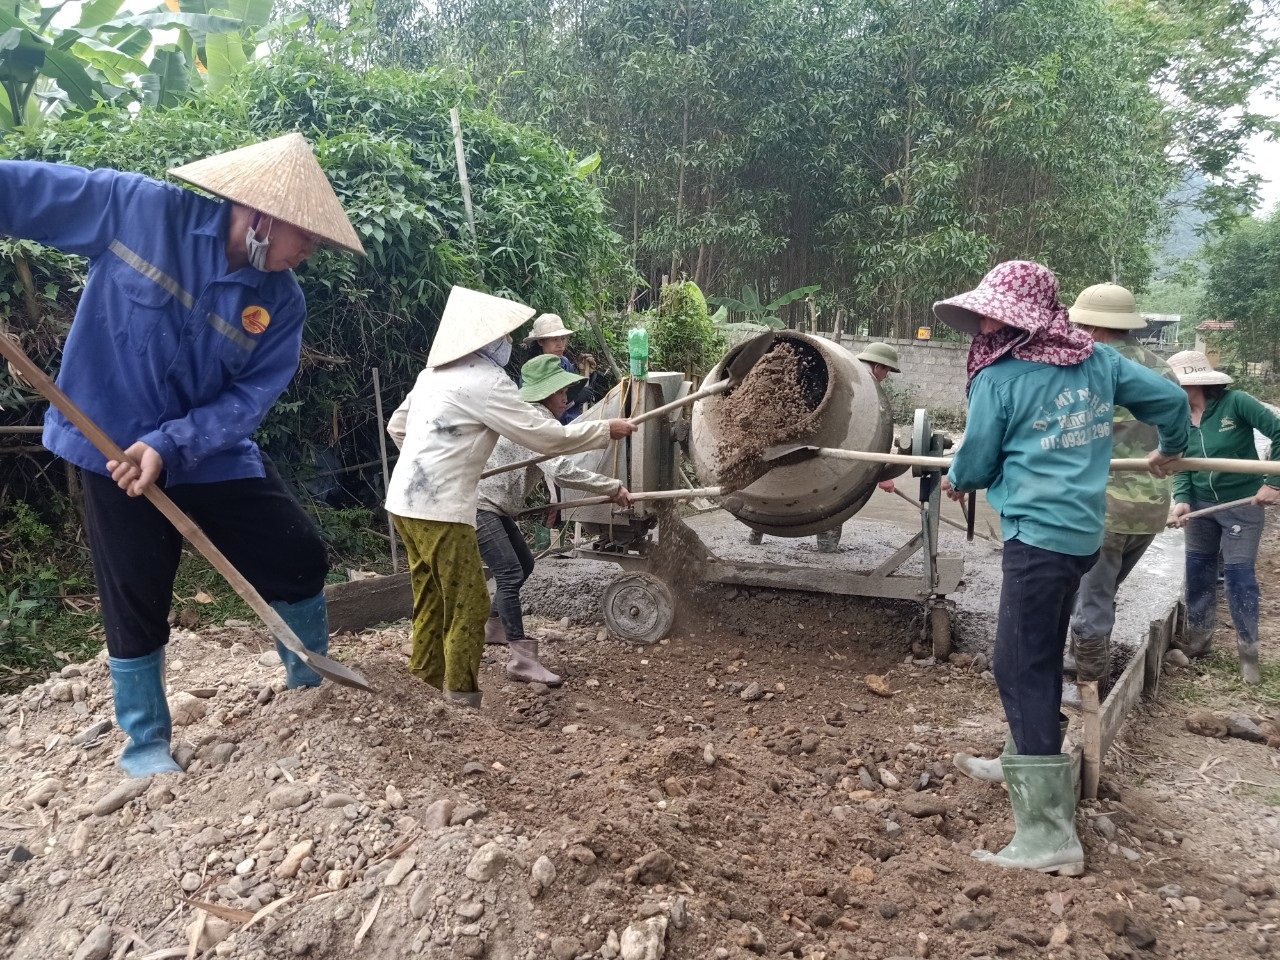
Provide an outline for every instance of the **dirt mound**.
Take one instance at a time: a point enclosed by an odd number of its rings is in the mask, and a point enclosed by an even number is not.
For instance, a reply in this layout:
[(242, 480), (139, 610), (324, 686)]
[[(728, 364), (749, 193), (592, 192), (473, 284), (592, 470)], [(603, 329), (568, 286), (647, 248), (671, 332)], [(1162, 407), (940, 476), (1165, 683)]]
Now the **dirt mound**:
[[(426, 958), (693, 960), (782, 956), (820, 960), (903, 957), (1104, 956), (1170, 955), (1222, 960), (1271, 951), (1278, 918), (1273, 881), (1280, 843), (1274, 809), (1217, 793), (1210, 824), (1180, 778), (1208, 785), (1199, 754), (1149, 764), (1121, 752), (1124, 800), (1087, 804), (1078, 819), (1091, 873), (1078, 881), (986, 868), (968, 854), (1005, 843), (1013, 826), (1002, 788), (955, 778), (948, 758), (959, 747), (994, 753), (1004, 732), (990, 679), (968, 666), (912, 662), (907, 650), (917, 624), (910, 605), (708, 586), (696, 589), (677, 634), (657, 645), (633, 649), (601, 635), (599, 625), (536, 622), (548, 663), (567, 677), (560, 691), (506, 681), (501, 650), (482, 668), (483, 710), (450, 709), (406, 671), (404, 626), (336, 638), (334, 655), (359, 667), (380, 691), (375, 697), (328, 685), (315, 690), (283, 691), (280, 668), (260, 628), (237, 624), (175, 633), (169, 656), (175, 751), (186, 774), (124, 781), (114, 763), (124, 740), (111, 726), (111, 684), (103, 662), (69, 665), (60, 674), (0, 702), (4, 812), (0, 822), (0, 957), (86, 960), (199, 957)], [(1234, 741), (1227, 746), (1184, 735), (1198, 749), (1231, 750), (1238, 779), (1264, 782), (1268, 747)], [(892, 696), (871, 696), (864, 677), (883, 677)]]

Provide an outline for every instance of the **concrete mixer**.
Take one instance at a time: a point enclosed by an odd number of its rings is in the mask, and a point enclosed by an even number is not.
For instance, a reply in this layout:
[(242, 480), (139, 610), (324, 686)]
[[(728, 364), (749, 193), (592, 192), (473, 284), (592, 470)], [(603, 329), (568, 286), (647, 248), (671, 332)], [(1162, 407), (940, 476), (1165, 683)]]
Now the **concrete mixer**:
[[(866, 366), (844, 349), (824, 339), (792, 331), (779, 331), (772, 349), (740, 385), (646, 421), (630, 438), (574, 457), (578, 466), (621, 479), (633, 494), (691, 485), (680, 465), (689, 460), (700, 483), (725, 487), (718, 506), (752, 529), (780, 537), (802, 537), (844, 522), (864, 507), (879, 481), (905, 471), (878, 464), (826, 458), (792, 466), (767, 463), (761, 455), (769, 444), (790, 443), (882, 453), (892, 452), (894, 427), (889, 400)], [(940, 516), (940, 476), (936, 470), (914, 469), (920, 480), (920, 531), (893, 554), (866, 570), (763, 563), (714, 555), (669, 501), (638, 501), (625, 510), (610, 504), (573, 506), (582, 495), (565, 489), (563, 514), (576, 525), (574, 540), (559, 553), (616, 563), (628, 571), (608, 587), (602, 603), (604, 618), (612, 634), (636, 643), (652, 643), (666, 635), (675, 619), (675, 594), (664, 577), (845, 595), (915, 600), (925, 605), (922, 640), (931, 640), (936, 657), (950, 653), (953, 603), (945, 598), (960, 589), (964, 562), (958, 554), (939, 555), (937, 545)], [(584, 415), (589, 418), (635, 417), (687, 395), (692, 385), (679, 373), (654, 372), (644, 381), (626, 380)], [(917, 409), (910, 443), (895, 452), (940, 456), (951, 442), (931, 429), (926, 411)], [(736, 352), (732, 350), (706, 375), (704, 387), (721, 381)], [(916, 553), (921, 553), (920, 573), (901, 572)]]
[[(776, 341), (798, 353), (794, 381), (769, 383), (779, 391), (790, 391), (811, 415), (800, 420), (786, 442), (864, 451), (889, 452), (894, 438), (890, 401), (867, 367), (846, 350), (822, 338), (791, 332), (780, 333)], [(775, 467), (721, 502), (725, 509), (753, 529), (775, 536), (800, 537), (831, 528), (854, 515), (870, 498), (878, 481), (896, 474), (877, 464), (835, 460), (819, 460), (796, 465)], [(759, 414), (747, 408), (740, 415), (747, 423), (740, 429), (725, 408), (742, 404), (739, 396), (733, 392), (708, 398), (693, 406), (689, 447), (692, 464), (701, 483), (722, 483), (721, 468), (725, 446), (740, 446), (751, 434), (750, 419)], [(716, 382), (737, 351), (732, 351), (706, 375), (707, 382)]]

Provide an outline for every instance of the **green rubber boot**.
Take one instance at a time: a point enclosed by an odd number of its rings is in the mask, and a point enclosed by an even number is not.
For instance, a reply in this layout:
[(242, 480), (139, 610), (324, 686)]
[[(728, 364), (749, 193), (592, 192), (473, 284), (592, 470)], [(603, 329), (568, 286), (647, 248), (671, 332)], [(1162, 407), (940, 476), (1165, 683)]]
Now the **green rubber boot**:
[(965, 752), (957, 752), (953, 758), (954, 765), (960, 772), (973, 779), (989, 782), (1004, 782), (1005, 777), (1002, 765), (1003, 757), (1014, 754), (1016, 749), (1011, 735), (1007, 735), (1003, 752), (999, 756), (989, 759), (977, 757)]
[[(1016, 748), (1011, 735), (1007, 735), (1003, 752), (999, 757), (989, 759), (976, 757), (966, 752), (958, 752), (953, 757), (953, 763), (960, 772), (973, 779), (989, 782), (1006, 782), (1002, 764), (1003, 757), (1016, 753)], [(1062, 720), (1059, 725), (1063, 741), (1065, 742), (1070, 721)]]
[(1066, 876), (1078, 876), (1084, 873), (1084, 853), (1074, 826), (1076, 795), (1071, 758), (1065, 754), (1037, 756), (1011, 754), (1003, 757), (1002, 763), (1017, 830), (1010, 843), (998, 853), (978, 849), (971, 853), (975, 859), (1000, 867), (1027, 869)]

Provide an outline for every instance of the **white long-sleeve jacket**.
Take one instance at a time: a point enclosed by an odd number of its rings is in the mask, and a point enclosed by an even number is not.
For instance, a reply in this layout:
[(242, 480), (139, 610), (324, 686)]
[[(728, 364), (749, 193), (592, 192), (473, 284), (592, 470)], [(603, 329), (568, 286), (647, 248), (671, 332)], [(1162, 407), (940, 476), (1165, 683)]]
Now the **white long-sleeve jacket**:
[(386, 509), (400, 517), (475, 525), (479, 477), (500, 435), (507, 436), (540, 454), (568, 454), (607, 446), (610, 426), (603, 420), (562, 425), (520, 397), (516, 386), (499, 366), (476, 353), (445, 366), (423, 370), (407, 398), (390, 418), (387, 431), (402, 450), (389, 484)]

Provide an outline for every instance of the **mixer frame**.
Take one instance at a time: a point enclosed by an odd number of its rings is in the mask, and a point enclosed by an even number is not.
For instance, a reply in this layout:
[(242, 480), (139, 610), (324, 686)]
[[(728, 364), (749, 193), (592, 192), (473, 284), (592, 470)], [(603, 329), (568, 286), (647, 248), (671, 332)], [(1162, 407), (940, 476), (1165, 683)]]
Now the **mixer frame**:
[[(626, 574), (609, 585), (602, 598), (602, 614), (612, 635), (642, 645), (662, 640), (674, 623), (679, 590), (671, 588), (697, 579), (705, 583), (873, 598), (920, 601), (924, 609), (919, 640), (940, 660), (951, 654), (955, 604), (947, 596), (963, 590), (964, 561), (961, 554), (938, 552), (941, 499), (941, 473), (937, 468), (914, 468), (911, 473), (920, 480), (920, 530), (884, 561), (866, 570), (744, 561), (714, 554), (686, 522), (681, 508), (667, 501), (638, 502), (625, 509), (610, 505), (574, 508), (571, 494), (562, 507), (576, 523), (572, 549), (560, 552), (581, 559), (612, 562), (624, 568)], [(592, 469), (620, 476), (633, 492), (673, 488), (688, 483), (680, 469), (681, 447), (689, 435), (685, 411), (679, 410), (643, 424), (629, 440), (599, 456)], [(685, 395), (690, 384), (677, 381), (645, 384), (619, 412), (634, 415)], [(927, 410), (915, 410), (911, 454), (940, 457), (951, 441), (934, 431)], [(902, 572), (903, 566), (919, 552), (922, 558), (920, 572)]]

